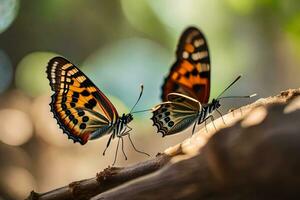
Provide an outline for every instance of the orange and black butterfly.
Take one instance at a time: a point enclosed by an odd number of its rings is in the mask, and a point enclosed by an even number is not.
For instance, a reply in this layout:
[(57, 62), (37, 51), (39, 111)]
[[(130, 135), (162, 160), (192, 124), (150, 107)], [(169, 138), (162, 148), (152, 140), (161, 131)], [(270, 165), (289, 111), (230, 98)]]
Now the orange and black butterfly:
[[(219, 100), (226, 97), (220, 97), (224, 92), (238, 80), (242, 76), (238, 76), (216, 99), (213, 99), (211, 103), (208, 103), (210, 95), (210, 75), (211, 69), (208, 46), (207, 42), (202, 32), (198, 29), (194, 27), (188, 27), (183, 33), (180, 38), (176, 53), (177, 60), (172, 66), (169, 74), (166, 78), (162, 87), (162, 103), (154, 107), (152, 110), (153, 115), (151, 119), (153, 121), (153, 125), (157, 127), (157, 132), (161, 132), (163, 136), (174, 134), (184, 130), (194, 123), (193, 132), (194, 132), (196, 124), (201, 124), (209, 118), (213, 118), (212, 113), (215, 111), (219, 112), (218, 109), (220, 106)], [(250, 96), (242, 96), (246, 98)]]
[(169, 75), (165, 79), (164, 83), (162, 87), (162, 101), (168, 101), (167, 97), (169, 93), (180, 93), (186, 95), (195, 99), (204, 104), (208, 103), (210, 92), (210, 70), (211, 72), (209, 52), (207, 42), (201, 31), (194, 27), (190, 27), (185, 30), (181, 36), (177, 49), (176, 54), (177, 59), (171, 68)]
[(111, 134), (108, 141), (105, 149), (103, 153), (103, 156), (112, 139), (116, 137), (119, 139), (117, 149), (121, 140), (123, 149), (123, 136), (127, 135), (131, 143), (136, 151), (146, 154), (146, 153), (136, 150), (130, 137), (130, 132), (132, 129), (127, 125), (133, 120), (132, 111), (135, 106), (141, 98), (143, 90), (143, 85), (141, 91), (141, 92), (137, 101), (131, 110), (129, 114), (123, 114), (121, 117), (114, 106), (106, 96), (94, 85), (90, 79), (73, 64), (63, 57), (54, 57), (49, 61), (46, 72), (49, 80), (51, 88), (54, 92), (50, 106), (56, 120), (63, 132), (67, 134), (68, 138), (83, 145), (89, 140), (97, 139), (107, 134)]

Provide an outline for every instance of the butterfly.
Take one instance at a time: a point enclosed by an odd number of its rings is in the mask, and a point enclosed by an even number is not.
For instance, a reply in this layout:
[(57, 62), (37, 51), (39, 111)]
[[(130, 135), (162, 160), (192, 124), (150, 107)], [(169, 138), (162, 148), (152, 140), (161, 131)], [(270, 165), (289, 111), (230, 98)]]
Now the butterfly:
[[(89, 141), (99, 138), (105, 135), (110, 134), (106, 147), (103, 153), (103, 156), (110, 143), (116, 136), (118, 139), (117, 152), (118, 150), (120, 139), (122, 143), (122, 150), (125, 157), (127, 159), (123, 149), (123, 136), (127, 135), (134, 149), (139, 153), (148, 154), (136, 149), (130, 137), (130, 131), (133, 129), (127, 125), (133, 120), (132, 111), (137, 104), (141, 97), (143, 92), (143, 86), (141, 86), (141, 91), (138, 100), (128, 114), (119, 115), (115, 107), (99, 88), (97, 88), (89, 78), (73, 64), (63, 57), (53, 57), (48, 63), (46, 73), (50, 82), (51, 90), (55, 92), (51, 97), (51, 102), (50, 104), (51, 110), (60, 128), (67, 134), (68, 138), (83, 145)], [(116, 152), (115, 157), (114, 164), (116, 160)]]
[(221, 114), (218, 110), (220, 106), (220, 99), (229, 97), (220, 97), (223, 93), (237, 81), (242, 76), (239, 76), (215, 99), (208, 103), (210, 94), (210, 85), (211, 69), (208, 45), (203, 33), (198, 29), (194, 27), (188, 27), (182, 34), (180, 38), (176, 53), (177, 60), (176, 61), (171, 68), (169, 75), (165, 79), (162, 88), (162, 95), (161, 97), (163, 102), (152, 109), (152, 117), (153, 125), (157, 127), (157, 132), (161, 132), (163, 136), (170, 135), (183, 131), (191, 125), (194, 124), (192, 133), (194, 133), (196, 124), (200, 124), (204, 122), (209, 118), (213, 118), (212, 113), (216, 111)]

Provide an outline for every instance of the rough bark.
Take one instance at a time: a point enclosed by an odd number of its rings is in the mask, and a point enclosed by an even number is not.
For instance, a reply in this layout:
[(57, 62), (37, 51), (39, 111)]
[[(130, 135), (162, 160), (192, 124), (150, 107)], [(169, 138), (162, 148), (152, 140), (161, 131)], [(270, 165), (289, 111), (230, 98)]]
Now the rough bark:
[(182, 143), (168, 149), (153, 160), (149, 160), (127, 168), (108, 168), (98, 174), (95, 178), (79, 181), (58, 189), (42, 194), (32, 192), (28, 199), (123, 199), (227, 199), (263, 199), (270, 198), (277, 199), (282, 198), (286, 199), (299, 197), (298, 191), (300, 187), (300, 110), (296, 109), (300, 107), (300, 97), (295, 99), (300, 93), (300, 89), (295, 90), (287, 90), (276, 96), (258, 100), (254, 103), (241, 108), (242, 112), (230, 112), (223, 117), (227, 125), (224, 125), (221, 118), (214, 121), (218, 130), (216, 131), (211, 123), (207, 125), (208, 131), (204, 128)]

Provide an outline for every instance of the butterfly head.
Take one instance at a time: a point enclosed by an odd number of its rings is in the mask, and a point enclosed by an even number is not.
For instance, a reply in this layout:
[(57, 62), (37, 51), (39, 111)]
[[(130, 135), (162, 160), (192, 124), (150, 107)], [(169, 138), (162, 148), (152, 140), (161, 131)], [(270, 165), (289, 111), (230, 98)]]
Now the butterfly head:
[(129, 114), (123, 114), (121, 117), (121, 121), (125, 124), (127, 124), (133, 120), (133, 116), (130, 112)]

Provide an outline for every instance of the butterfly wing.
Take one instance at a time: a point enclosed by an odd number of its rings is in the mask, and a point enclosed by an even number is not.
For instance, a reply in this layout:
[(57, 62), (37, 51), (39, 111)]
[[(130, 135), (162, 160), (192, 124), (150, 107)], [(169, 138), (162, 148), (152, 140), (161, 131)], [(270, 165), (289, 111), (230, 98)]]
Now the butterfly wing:
[(176, 51), (177, 61), (173, 65), (168, 76), (166, 78), (162, 87), (162, 100), (167, 101), (168, 94), (174, 92), (184, 94), (193, 98), (204, 104), (208, 103), (210, 92), (210, 61), (208, 47), (207, 42), (204, 36), (201, 31), (194, 27), (186, 28), (181, 37)]
[(102, 136), (110, 132), (112, 128), (112, 126), (118, 118), (118, 114), (114, 106), (109, 100), (76, 66), (63, 57), (54, 57), (49, 61), (46, 72), (50, 83), (51, 89), (55, 92), (52, 96), (52, 100), (50, 104), (51, 110), (60, 127), (67, 136), (75, 142), (79, 142), (83, 145), (90, 139), (94, 139)]
[(196, 100), (184, 95), (176, 93), (172, 93), (167, 96), (169, 101), (160, 104), (155, 107), (152, 111), (153, 115), (151, 119), (153, 123), (157, 128), (157, 132), (161, 132), (164, 136), (174, 134), (184, 130), (188, 127), (193, 123), (194, 123), (198, 116), (198, 114), (201, 109), (201, 104)]

